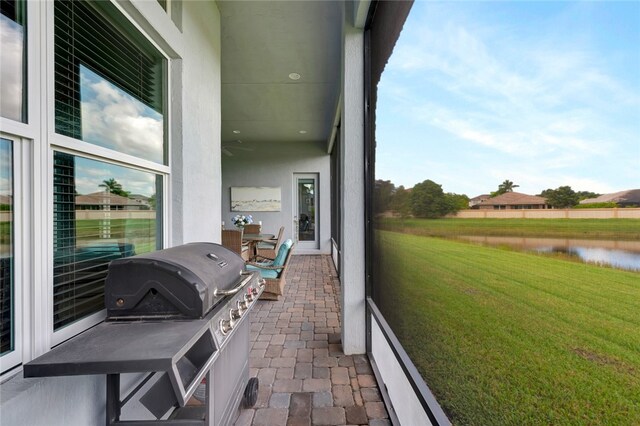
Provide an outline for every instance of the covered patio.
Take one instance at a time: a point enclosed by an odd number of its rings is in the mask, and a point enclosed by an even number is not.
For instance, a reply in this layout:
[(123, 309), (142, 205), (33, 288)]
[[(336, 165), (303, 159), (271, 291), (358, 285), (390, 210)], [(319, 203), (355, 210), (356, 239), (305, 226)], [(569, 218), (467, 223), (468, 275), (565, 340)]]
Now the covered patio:
[[(2, 11), (15, 29), (21, 50), (19, 62), (21, 115), (0, 117), (1, 139), (12, 161), (3, 168), (15, 176), (14, 232), (11, 236), (12, 271), (7, 282), (15, 289), (6, 298), (10, 311), (5, 322), (10, 338), (0, 366), (0, 408), (3, 424), (114, 424), (105, 409), (107, 387), (103, 376), (25, 378), (22, 367), (104, 321), (104, 281), (108, 265), (102, 263), (88, 304), (82, 281), (74, 274), (83, 267), (76, 258), (64, 255), (87, 245), (121, 243), (134, 244), (138, 255), (195, 242), (221, 242), (221, 231), (235, 214), (252, 214), (264, 234), (275, 234), (284, 226), (284, 238), (295, 242), (283, 295), (276, 301), (259, 301), (251, 316), (249, 373), (261, 381), (256, 405), (239, 411), (236, 425), (400, 424), (395, 413), (417, 411), (404, 406), (416, 392), (402, 381), (406, 374), (385, 351), (389, 340), (367, 310), (366, 240), (367, 214), (366, 149), (370, 100), (367, 93), (370, 21), (378, 9), (400, 28), (405, 16), (385, 15), (384, 9), (395, 2), (347, 1), (156, 1), (138, 0), (29, 2), (14, 0), (15, 14)], [(105, 201), (90, 219), (75, 197), (114, 192), (104, 185), (114, 181), (129, 198), (145, 206), (121, 219)], [(169, 413), (153, 414), (133, 395), (149, 381), (138, 370), (124, 373), (119, 392), (132, 402), (121, 414), (125, 422), (168, 420)], [(255, 190), (276, 208), (239, 208), (232, 203), (237, 189)], [(153, 127), (139, 135), (113, 123), (124, 117)], [(116, 94), (118, 102), (103, 102), (96, 90), (104, 87)], [(386, 388), (407, 389), (411, 397), (389, 398)], [(123, 58), (113, 61), (94, 45), (107, 46)], [(94, 116), (86, 111), (88, 92), (94, 102)], [(31, 410), (33, 406), (53, 407), (49, 410)], [(395, 363), (386, 368), (378, 359)], [(142, 58), (149, 64), (135, 68)], [(97, 128), (91, 117), (100, 118)], [(383, 21), (379, 30), (387, 35)]]
[(250, 409), (241, 410), (235, 425), (328, 425), (351, 424), (391, 425), (368, 359), (365, 355), (348, 356), (343, 353), (340, 335), (340, 282), (330, 256), (324, 255), (299, 255), (292, 257), (288, 278), (289, 282), (282, 297), (277, 301), (260, 301), (251, 318), (251, 348), (250, 359), (251, 375), (260, 379), (260, 388), (256, 405)]

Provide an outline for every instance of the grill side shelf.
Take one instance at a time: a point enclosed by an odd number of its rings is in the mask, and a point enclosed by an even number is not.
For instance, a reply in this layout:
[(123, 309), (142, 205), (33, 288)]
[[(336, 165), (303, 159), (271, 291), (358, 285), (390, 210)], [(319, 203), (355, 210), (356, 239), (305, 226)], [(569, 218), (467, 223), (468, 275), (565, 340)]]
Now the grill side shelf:
[(180, 321), (136, 322), (131, 323), (111, 322), (103, 323), (79, 335), (24, 365), (24, 377), (30, 377), (127, 373), (134, 372), (169, 371), (177, 355), (186, 352), (209, 327), (209, 318), (198, 320)]

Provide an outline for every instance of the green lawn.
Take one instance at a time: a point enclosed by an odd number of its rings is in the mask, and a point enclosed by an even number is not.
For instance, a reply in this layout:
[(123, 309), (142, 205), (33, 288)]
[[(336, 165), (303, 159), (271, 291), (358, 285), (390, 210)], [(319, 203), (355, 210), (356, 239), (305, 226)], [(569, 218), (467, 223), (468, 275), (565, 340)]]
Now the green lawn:
[[(111, 229), (111, 235), (110, 239), (134, 244), (136, 254), (140, 254), (156, 250), (156, 219), (113, 219), (110, 221)], [(93, 243), (100, 240), (102, 229), (101, 220), (78, 220), (76, 223), (76, 235), (79, 245), (84, 242)]]
[(13, 223), (10, 221), (1, 221), (0, 224), (0, 244), (10, 244), (11, 242), (11, 235)]
[[(156, 225), (157, 221), (154, 219), (113, 219), (110, 221), (111, 229), (111, 235), (109, 239), (132, 243), (136, 245), (136, 253), (139, 254), (151, 251), (156, 250)], [(85, 242), (91, 243), (100, 240), (103, 235), (102, 220), (93, 219), (89, 220), (78, 220), (75, 224), (77, 242), (81, 244)], [(11, 222), (0, 222), (0, 244), (8, 244), (10, 239)]]
[(465, 235), (547, 237), (631, 240), (640, 240), (640, 219), (470, 219), (449, 218), (445, 219), (382, 219), (377, 222), (377, 228), (428, 236), (442, 236)]
[(376, 237), (385, 252), (377, 258), (382, 289), (376, 297), (382, 311), (412, 359), (454, 424), (497, 425), (623, 425), (640, 424), (640, 274), (442, 239), (378, 231)]

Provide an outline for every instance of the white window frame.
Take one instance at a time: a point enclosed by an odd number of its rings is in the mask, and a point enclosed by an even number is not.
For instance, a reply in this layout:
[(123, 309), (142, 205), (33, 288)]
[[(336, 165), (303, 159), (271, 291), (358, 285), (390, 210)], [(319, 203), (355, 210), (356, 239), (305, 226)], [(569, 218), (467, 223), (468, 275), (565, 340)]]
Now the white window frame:
[(54, 152), (61, 152), (161, 175), (163, 192), (161, 219), (162, 223), (162, 247), (168, 247), (170, 240), (168, 218), (169, 205), (166, 201), (170, 193), (169, 189), (171, 164), (170, 152), (171, 118), (169, 104), (167, 97), (171, 92), (169, 75), (171, 64), (170, 56), (141, 29), (139, 25), (123, 10), (112, 2), (111, 6), (120, 11), (125, 19), (137, 29), (155, 48), (165, 61), (163, 82), (165, 83), (163, 89), (164, 153), (167, 165), (161, 164), (59, 134), (55, 132), (55, 65), (54, 54), (55, 50), (54, 23), (54, 2), (44, 2), (46, 9), (46, 73), (47, 84), (46, 101), (47, 107), (46, 116), (48, 117), (46, 129), (47, 135), (47, 185), (46, 189), (47, 207), (47, 271), (46, 284), (47, 304), (46, 309), (47, 315), (48, 345), (50, 349), (106, 319), (106, 313), (104, 309), (54, 331), (53, 311), (54, 313), (53, 290), (53, 187)]
[(14, 239), (14, 350), (0, 357), (0, 382), (22, 369), (18, 368), (26, 359), (31, 359), (34, 347), (33, 318), (35, 307), (33, 302), (40, 297), (34, 290), (36, 258), (34, 256), (34, 236), (38, 234), (35, 227), (34, 208), (35, 196), (34, 186), (39, 172), (33, 166), (35, 144), (40, 138), (40, 83), (39, 78), (41, 73), (37, 45), (42, 34), (39, 23), (41, 6), (38, 2), (26, 1), (26, 56), (24, 88), (28, 91), (25, 98), (27, 115), (25, 122), (0, 117), (0, 137), (12, 141), (13, 153), (14, 204), (13, 202)]
[[(53, 246), (54, 242), (53, 233), (53, 189), (54, 157), (55, 151), (102, 162), (158, 175), (162, 177), (162, 211), (161, 215), (162, 225), (162, 246), (167, 248), (169, 240), (167, 233), (169, 228), (166, 219), (166, 203), (164, 198), (168, 192), (166, 187), (169, 181), (169, 173), (160, 171), (169, 169), (165, 166), (158, 166), (154, 169), (145, 168), (134, 164), (121, 162), (99, 156), (94, 153), (69, 149), (63, 144), (59, 145), (51, 143), (48, 154), (48, 170), (49, 182), (47, 196), (49, 200), (47, 213), (49, 226), (48, 245), (48, 282), (47, 289), (48, 317), (49, 321), (48, 328), (51, 334), (50, 339), (50, 346), (53, 347), (103, 321), (107, 315), (105, 309), (73, 322), (54, 331), (54, 323), (53, 319), (54, 307), (53, 282)], [(55, 135), (64, 139), (71, 139), (65, 136)], [(148, 163), (144, 160), (137, 160), (138, 163)]]
[(24, 334), (25, 330), (24, 323), (25, 311), (24, 306), (25, 294), (29, 293), (30, 282), (28, 273), (29, 245), (27, 237), (28, 227), (25, 222), (28, 201), (28, 197), (21, 197), (20, 194), (25, 194), (26, 189), (23, 184), (28, 181), (29, 162), (30, 158), (27, 145), (29, 142), (23, 138), (0, 131), (0, 138), (12, 141), (13, 203), (12, 211), (13, 215), (13, 257), (14, 261), (13, 268), (13, 289), (12, 293), (13, 303), (13, 317), (12, 321), (13, 331), (14, 349), (0, 357), (0, 372), (5, 372), (17, 366), (22, 362), (23, 356)]
[[(110, 3), (148, 40), (166, 60), (164, 80), (164, 124), (166, 164), (159, 164), (55, 133), (54, 62), (54, 6), (52, 1), (42, 2), (26, 1), (27, 13), (27, 57), (26, 61), (27, 117), (26, 123), (0, 117), (0, 136), (13, 141), (14, 173), (14, 196), (14, 214), (15, 257), (21, 257), (15, 263), (14, 350), (0, 358), (0, 383), (22, 371), (21, 365), (41, 355), (60, 343), (97, 324), (106, 316), (104, 310), (75, 322), (54, 332), (53, 325), (53, 151), (59, 151), (162, 175), (162, 247), (169, 247), (172, 241), (171, 228), (171, 140), (172, 130), (170, 100), (172, 59), (180, 59), (180, 42), (176, 29), (170, 29), (159, 39), (162, 43), (153, 40), (134, 19), (128, 9), (116, 1)], [(146, 1), (130, 0), (139, 7), (147, 9)], [(162, 10), (158, 3), (151, 8)]]

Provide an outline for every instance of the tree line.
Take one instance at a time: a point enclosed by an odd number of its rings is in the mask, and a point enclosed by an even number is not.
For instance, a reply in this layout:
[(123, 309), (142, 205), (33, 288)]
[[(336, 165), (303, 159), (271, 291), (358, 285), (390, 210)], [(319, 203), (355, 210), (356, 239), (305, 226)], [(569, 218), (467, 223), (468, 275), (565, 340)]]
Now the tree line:
[(581, 200), (598, 197), (602, 194), (586, 191), (575, 191), (569, 186), (561, 186), (555, 189), (547, 189), (541, 192), (538, 196), (544, 197), (547, 199), (547, 203), (554, 208), (571, 208), (577, 206)]
[(393, 211), (403, 216), (411, 216), (422, 218), (437, 218), (468, 208), (469, 199), (465, 194), (445, 193), (441, 185), (431, 180), (426, 180), (410, 189), (405, 189), (403, 185), (396, 187), (390, 180), (377, 180), (374, 189), (374, 211), (379, 214), (388, 211)]
[[(379, 214), (390, 211), (394, 212), (404, 217), (409, 216), (421, 218), (437, 218), (456, 213), (457, 211), (469, 208), (469, 197), (464, 194), (458, 194), (444, 191), (441, 185), (431, 180), (426, 180), (408, 189), (401, 185), (397, 187), (389, 180), (376, 180), (374, 190), (374, 213)], [(578, 206), (579, 201), (590, 198), (594, 198), (601, 195), (590, 191), (575, 191), (569, 186), (561, 186), (555, 189), (547, 189), (536, 195), (546, 198), (549, 205), (554, 208), (570, 208)], [(498, 185), (497, 190), (490, 193), (490, 197), (495, 197), (512, 191), (519, 186), (512, 181), (506, 180)]]

